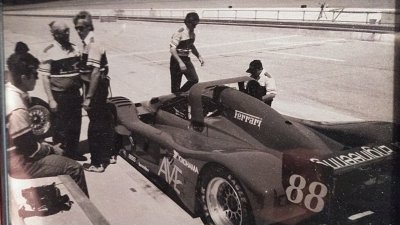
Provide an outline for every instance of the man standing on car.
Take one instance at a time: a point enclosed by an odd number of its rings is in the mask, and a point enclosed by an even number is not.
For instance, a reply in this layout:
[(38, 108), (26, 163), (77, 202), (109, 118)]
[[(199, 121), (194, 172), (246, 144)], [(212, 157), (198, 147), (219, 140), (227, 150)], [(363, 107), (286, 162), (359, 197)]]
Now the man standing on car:
[[(189, 57), (190, 51), (197, 57), (203, 67), (204, 61), (197, 50), (194, 44), (195, 39), (195, 35), (194, 30), (198, 24), (200, 20), (198, 14), (194, 12), (191, 12), (186, 15), (184, 22), (185, 26), (181, 27), (178, 31), (174, 33), (171, 39), (170, 46), (171, 57), (170, 60), (171, 90), (172, 93), (185, 92), (189, 90), (194, 84), (198, 83), (199, 79), (195, 69)], [(186, 76), (187, 82), (181, 87), (182, 74)]]
[(7, 148), (8, 166), (8, 171), (11, 177), (19, 179), (27, 179), (63, 175), (70, 175), (84, 193), (88, 196), (88, 191), (84, 171), (81, 165), (73, 160), (62, 156), (63, 150), (57, 145), (53, 146), (45, 142), (37, 142), (31, 127), (32, 123), (28, 110), (30, 98), (28, 92), (34, 89), (38, 75), (37, 70), (40, 61), (29, 53), (29, 49), (26, 44), (22, 42), (17, 42), (15, 52), (7, 60), (7, 64), (10, 74), (10, 81), (5, 85), (6, 103), (6, 121), (8, 144)]
[(78, 152), (81, 127), (82, 112), (81, 110), (82, 98), (80, 93), (81, 83), (79, 76), (79, 67), (80, 57), (79, 53), (73, 44), (69, 40), (69, 35), (70, 29), (64, 22), (54, 21), (49, 24), (51, 33), (55, 41), (47, 46), (43, 51), (42, 63), (39, 68), (39, 72), (43, 75), (43, 85), (48, 98), (50, 108), (54, 113), (53, 121), (54, 127), (53, 143), (61, 143), (61, 147), (65, 150), (66, 156), (79, 161), (86, 161), (86, 157)]
[(90, 12), (85, 11), (81, 11), (72, 19), (76, 30), (83, 43), (80, 67), (80, 74), (84, 87), (84, 98), (82, 106), (87, 111), (89, 119), (88, 136), (89, 151), (91, 155), (91, 164), (84, 164), (84, 169), (91, 172), (104, 172), (106, 164), (110, 163), (111, 151), (113, 147), (113, 118), (110, 110), (107, 104), (108, 91), (110, 83), (108, 75), (108, 69), (107, 60), (105, 51), (94, 36), (94, 29)]
[(245, 72), (250, 73), (250, 77), (256, 80), (263, 89), (265, 94), (261, 97), (262, 102), (263, 101), (270, 106), (271, 106), (273, 100), (277, 93), (276, 84), (274, 79), (267, 71), (263, 69), (263, 66), (260, 60), (254, 60), (249, 64), (249, 68)]

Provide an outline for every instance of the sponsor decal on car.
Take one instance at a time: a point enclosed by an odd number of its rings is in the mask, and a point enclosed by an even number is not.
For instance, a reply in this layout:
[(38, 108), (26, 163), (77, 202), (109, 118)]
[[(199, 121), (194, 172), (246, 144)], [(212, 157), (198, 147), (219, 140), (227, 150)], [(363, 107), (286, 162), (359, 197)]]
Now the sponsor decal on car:
[(170, 160), (166, 157), (164, 157), (162, 161), (158, 172), (158, 176), (161, 176), (161, 174), (164, 174), (164, 178), (166, 182), (170, 185), (174, 184), (173, 185), (173, 187), (176, 193), (180, 194), (180, 192), (178, 188), (179, 187), (177, 186), (182, 184), (182, 182), (179, 178), (179, 174), (182, 174), (182, 170), (177, 166), (176, 165), (172, 165), (174, 160), (175, 159), (170, 159)]
[(137, 162), (137, 158), (134, 156), (128, 153), (127, 155), (129, 159), (136, 163)]
[(199, 174), (198, 167), (193, 164), (189, 162), (185, 159), (179, 155), (179, 153), (175, 150), (173, 150), (174, 156), (173, 154), (173, 158), (177, 159), (180, 163), (191, 170), (195, 173)]
[(260, 128), (262, 122), (262, 118), (249, 114), (242, 112), (238, 110), (235, 110), (235, 113), (234, 118), (238, 120), (252, 125), (257, 126)]
[(315, 158), (311, 158), (310, 161), (327, 166), (331, 167), (336, 170), (342, 168), (370, 161), (376, 159), (388, 156), (393, 154), (393, 150), (385, 145), (380, 145), (382, 146), (372, 148), (364, 146), (360, 148), (363, 150), (354, 152), (343, 154), (337, 156), (322, 160)]
[(147, 172), (149, 172), (149, 169), (144, 165), (139, 162), (138, 161), (138, 166)]

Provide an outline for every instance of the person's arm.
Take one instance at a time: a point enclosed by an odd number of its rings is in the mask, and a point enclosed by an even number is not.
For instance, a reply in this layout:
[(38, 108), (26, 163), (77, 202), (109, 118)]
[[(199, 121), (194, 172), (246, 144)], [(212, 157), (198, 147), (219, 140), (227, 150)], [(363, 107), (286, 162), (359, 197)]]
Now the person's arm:
[(269, 73), (265, 72), (266, 79), (265, 84), (266, 90), (266, 94), (263, 98), (263, 100), (268, 100), (272, 99), (276, 96), (277, 92), (275, 80)]
[(201, 64), (202, 67), (204, 65), (204, 61), (202, 57), (199, 53), (197, 49), (194, 44), (193, 44), (191, 48), (193, 54), (197, 57)]
[(54, 98), (54, 97), (51, 90), (50, 77), (50, 73), (51, 65), (50, 61), (45, 61), (41, 63), (41, 64), (38, 71), (39, 73), (42, 77), (43, 87), (48, 99), (50, 110), (54, 112), (57, 111), (57, 107), (58, 105)]
[(17, 150), (21, 154), (28, 158), (39, 159), (51, 154), (57, 153), (62, 155), (63, 151), (59, 146), (60, 145), (53, 146), (45, 142), (41, 143), (37, 142), (35, 137), (32, 131), (30, 126), (31, 122), (30, 120), (28, 111), (25, 109), (17, 109), (10, 114), (8, 118), (10, 125), (8, 131)]
[(95, 67), (92, 72), (91, 75), (89, 86), (84, 100), (82, 105), (85, 110), (89, 110), (90, 108), (91, 99), (94, 95), (97, 89), (98, 84), (100, 79), (100, 69), (99, 67)]
[(171, 44), (170, 50), (171, 54), (177, 61), (180, 67), (181, 71), (186, 71), (187, 69), (186, 65), (184, 63), (179, 56), (176, 49), (176, 46), (172, 45)]

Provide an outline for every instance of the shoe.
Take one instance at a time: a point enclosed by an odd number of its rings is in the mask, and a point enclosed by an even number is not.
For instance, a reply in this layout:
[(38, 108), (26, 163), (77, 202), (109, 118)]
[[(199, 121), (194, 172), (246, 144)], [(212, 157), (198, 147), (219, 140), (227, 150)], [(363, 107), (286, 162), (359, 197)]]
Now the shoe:
[(91, 172), (96, 172), (100, 173), (105, 171), (105, 169), (103, 165), (101, 164), (97, 166), (97, 165), (90, 164), (86, 163), (84, 163), (83, 166), (84, 170)]
[(77, 161), (86, 161), (87, 159), (85, 156), (77, 154), (67, 154), (66, 157), (70, 158)]
[(113, 157), (112, 155), (109, 161), (110, 164), (116, 164), (117, 162), (117, 157), (115, 154)]

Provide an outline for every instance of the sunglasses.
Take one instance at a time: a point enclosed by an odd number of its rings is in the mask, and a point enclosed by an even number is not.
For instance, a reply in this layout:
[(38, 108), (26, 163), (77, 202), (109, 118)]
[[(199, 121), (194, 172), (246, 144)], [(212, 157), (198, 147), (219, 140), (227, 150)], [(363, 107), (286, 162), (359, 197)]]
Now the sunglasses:
[(53, 34), (58, 35), (65, 35), (69, 34), (70, 30), (69, 32), (69, 29), (64, 29), (66, 30), (57, 30), (53, 31)]
[(82, 31), (86, 29), (86, 27), (82, 26), (77, 26), (76, 25), (75, 30), (80, 31)]

